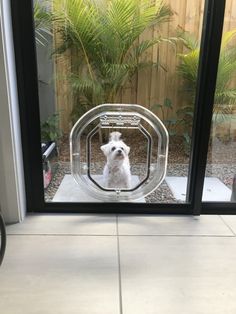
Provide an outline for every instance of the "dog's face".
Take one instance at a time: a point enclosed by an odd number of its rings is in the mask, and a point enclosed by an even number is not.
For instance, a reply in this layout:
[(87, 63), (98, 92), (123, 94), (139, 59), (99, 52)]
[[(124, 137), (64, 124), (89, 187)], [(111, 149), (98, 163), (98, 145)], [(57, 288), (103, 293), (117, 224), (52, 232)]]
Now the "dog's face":
[(102, 146), (101, 145), (101, 149), (106, 157), (107, 157), (107, 160), (111, 162), (111, 161), (115, 160), (120, 161), (124, 159), (125, 159), (126, 156), (127, 158), (130, 151), (130, 147), (126, 145), (123, 141), (110, 141), (109, 143)]

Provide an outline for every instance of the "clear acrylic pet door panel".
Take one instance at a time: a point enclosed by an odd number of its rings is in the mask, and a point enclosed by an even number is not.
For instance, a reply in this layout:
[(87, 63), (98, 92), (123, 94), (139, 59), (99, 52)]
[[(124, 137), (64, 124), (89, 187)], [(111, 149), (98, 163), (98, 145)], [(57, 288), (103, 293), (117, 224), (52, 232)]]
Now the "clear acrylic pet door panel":
[[(74, 126), (71, 132), (70, 137), (71, 170), (74, 178), (81, 188), (92, 197), (99, 200), (112, 202), (117, 201), (130, 201), (137, 200), (147, 195), (157, 188), (164, 179), (166, 172), (168, 152), (168, 134), (166, 128), (157, 116), (145, 108), (138, 105), (122, 104), (105, 104), (96, 107), (89, 111), (80, 118)], [(124, 154), (124, 162), (128, 163), (127, 168), (131, 170), (129, 187), (125, 182), (122, 186), (122, 181), (116, 184), (116, 173), (104, 173), (104, 168), (108, 162), (108, 158), (114, 165), (118, 153)], [(132, 157), (129, 161), (129, 158), (132, 154), (132, 147), (126, 150), (125, 136), (139, 138), (138, 144), (141, 148), (143, 160), (146, 160), (142, 165), (136, 164), (132, 164)], [(102, 153), (101, 147), (109, 142), (109, 137), (112, 132), (120, 132), (122, 135), (122, 142), (117, 143), (120, 148), (113, 147), (109, 148), (106, 157)], [(106, 176), (113, 176), (113, 186), (106, 185)], [(101, 156), (97, 153), (101, 150)], [(125, 177), (129, 176), (128, 172)], [(111, 153), (114, 149), (114, 154)], [(101, 159), (103, 162), (101, 166)], [(119, 161), (119, 168), (121, 163)]]

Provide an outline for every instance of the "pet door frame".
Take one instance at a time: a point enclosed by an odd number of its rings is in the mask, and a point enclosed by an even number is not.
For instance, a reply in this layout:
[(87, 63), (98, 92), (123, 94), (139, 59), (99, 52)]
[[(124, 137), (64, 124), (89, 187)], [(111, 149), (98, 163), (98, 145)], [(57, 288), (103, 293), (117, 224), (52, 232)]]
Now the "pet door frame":
[(213, 108), (215, 88), (221, 41), (224, 20), (225, 0), (205, 0), (204, 11), (197, 84), (195, 101), (191, 149), (187, 191), (187, 202), (183, 204), (133, 203), (58, 203), (44, 201), (40, 136), (40, 126), (39, 105), (35, 40), (33, 16), (33, 5), (31, 0), (11, 0), (13, 35), (15, 54), (17, 82), (23, 151), (27, 211), (65, 213), (127, 213), (180, 214), (235, 214), (235, 203), (221, 202), (202, 202), (202, 196), (205, 174)]
[[(70, 133), (70, 149), (71, 169), (72, 175), (77, 182), (84, 191), (96, 199), (103, 201), (117, 202), (120, 201), (124, 202), (128, 200), (130, 202), (140, 199), (148, 195), (156, 189), (163, 181), (166, 175), (169, 140), (169, 136), (166, 128), (159, 118), (149, 110), (143, 106), (132, 104), (111, 104), (107, 103), (96, 106), (83, 115), (74, 125)], [(136, 130), (146, 137), (147, 143), (145, 176), (134, 187), (128, 188), (106, 188), (98, 183), (91, 175), (91, 138), (100, 130), (107, 130), (110, 132), (115, 129)], [(86, 149), (85, 166), (83, 159), (81, 161), (81, 138), (91, 124), (95, 124), (90, 132), (86, 135)], [(158, 141), (154, 149), (154, 139)], [(154, 153), (153, 160), (151, 165), (152, 152)], [(139, 188), (145, 183), (143, 189)], [(146, 128), (150, 128), (149, 132)]]

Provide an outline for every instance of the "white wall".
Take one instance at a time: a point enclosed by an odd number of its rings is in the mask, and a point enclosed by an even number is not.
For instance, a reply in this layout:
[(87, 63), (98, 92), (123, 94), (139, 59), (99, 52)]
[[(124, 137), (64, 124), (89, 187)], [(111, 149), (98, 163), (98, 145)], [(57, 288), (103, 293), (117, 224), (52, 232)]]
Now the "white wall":
[(14, 59), (14, 50), (13, 46), (11, 22), (10, 9), (10, 0), (0, 0), (0, 18), (1, 22), (0, 29), (0, 207), (5, 219), (7, 223), (16, 222), (23, 220), (26, 210), (23, 169), (22, 153), (19, 116), (18, 101)]

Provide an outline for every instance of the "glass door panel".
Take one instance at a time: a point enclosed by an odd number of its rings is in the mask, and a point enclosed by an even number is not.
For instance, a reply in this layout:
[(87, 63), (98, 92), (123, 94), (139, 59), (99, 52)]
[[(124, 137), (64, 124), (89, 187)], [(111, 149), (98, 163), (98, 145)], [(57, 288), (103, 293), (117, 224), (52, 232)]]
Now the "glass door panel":
[(236, 10), (236, 6), (234, 1), (226, 0), (226, 6), (223, 33), (217, 79), (211, 130), (211, 136), (209, 145), (206, 171), (204, 184), (203, 201), (208, 202), (236, 202), (236, 47), (236, 23), (234, 17)]
[[(137, 202), (156, 203), (185, 203), (191, 141), (193, 115), (204, 4), (203, 0), (194, 1), (188, 0), (171, 0), (151, 2), (130, 0), (98, 1), (82, 1), (58, 0), (44, 1), (34, 1), (35, 34), (37, 53), (38, 77), (40, 108), (42, 153), (45, 202), (97, 202), (96, 196), (84, 194), (80, 186), (72, 179), (70, 161), (70, 132), (77, 121), (89, 110), (104, 103), (137, 104), (146, 108), (156, 115), (166, 127), (169, 134), (169, 155), (165, 180), (149, 195), (142, 198)], [(148, 147), (146, 138), (143, 133), (131, 128), (116, 129), (99, 131), (93, 136), (91, 144), (91, 174), (102, 177), (107, 160), (102, 147), (109, 142), (109, 133), (119, 130), (126, 145), (130, 148), (129, 157), (131, 176), (141, 182), (147, 170), (147, 155)], [(80, 155), (86, 159), (86, 139), (91, 129), (82, 134)], [(153, 149), (159, 145), (154, 141)]]

